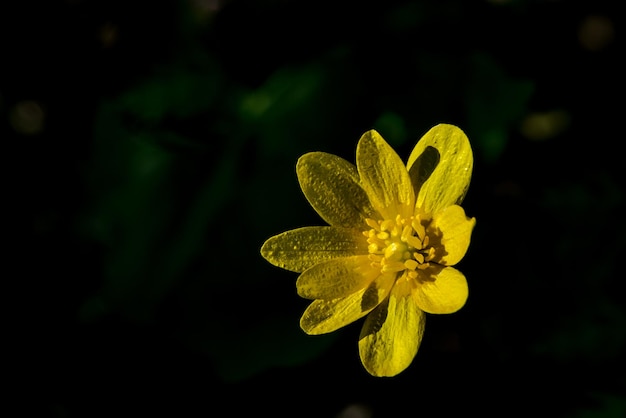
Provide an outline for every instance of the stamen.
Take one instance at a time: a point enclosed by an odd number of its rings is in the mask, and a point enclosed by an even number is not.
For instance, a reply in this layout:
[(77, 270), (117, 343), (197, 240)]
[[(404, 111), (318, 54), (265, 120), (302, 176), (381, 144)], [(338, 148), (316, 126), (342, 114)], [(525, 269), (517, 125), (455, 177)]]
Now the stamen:
[(388, 231), (392, 229), (394, 225), (394, 222), (391, 220), (385, 220), (381, 223), (380, 228), (380, 230), (383, 231)]
[(404, 265), (407, 269), (414, 270), (418, 267), (419, 263), (416, 260), (412, 259), (407, 259), (406, 261), (405, 259)]
[(416, 249), (421, 250), (423, 247), (422, 242), (418, 237), (414, 236), (409, 236), (406, 241), (408, 244)]
[(380, 223), (370, 218), (366, 218), (365, 221), (368, 226), (375, 230), (380, 231)]
[(387, 232), (380, 232), (376, 235), (377, 237), (378, 238), (382, 240), (385, 240), (389, 238), (390, 234)]
[(427, 262), (433, 260), (435, 257), (435, 251), (434, 247), (429, 247), (428, 249), (428, 253), (425, 259)]
[(403, 242), (407, 242), (407, 240), (410, 236), (411, 237), (412, 232), (412, 228), (408, 225), (407, 225), (405, 226), (404, 227), (402, 231), (401, 238), (401, 239)]
[(411, 225), (419, 237), (421, 238), (425, 236), (425, 229), (421, 223), (420, 224), (419, 218), (417, 218), (412, 221)]
[(384, 264), (381, 269), (382, 274), (383, 273), (392, 272), (399, 272), (405, 270), (405, 266), (404, 263), (400, 262), (389, 262), (391, 263)]
[(406, 218), (397, 215), (394, 220), (388, 219), (378, 221), (367, 217), (365, 221), (371, 229), (362, 233), (368, 241), (368, 257), (373, 268), (380, 269), (381, 273), (402, 273), (401, 277), (417, 286), (417, 280), (421, 280), (419, 271), (427, 270), (430, 266), (429, 262), (435, 258), (435, 249), (429, 245), (430, 240), (425, 227), (418, 216)]

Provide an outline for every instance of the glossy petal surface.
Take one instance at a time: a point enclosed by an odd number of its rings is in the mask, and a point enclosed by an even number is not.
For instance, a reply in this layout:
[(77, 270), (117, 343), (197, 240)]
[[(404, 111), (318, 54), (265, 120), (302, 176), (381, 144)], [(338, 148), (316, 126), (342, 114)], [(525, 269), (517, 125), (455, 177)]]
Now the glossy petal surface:
[(411, 295), (411, 289), (409, 283), (401, 279), (393, 288), (388, 299), (374, 310), (366, 319), (359, 340), (359, 352), (363, 364), (369, 373), (375, 376), (394, 376), (401, 372), (409, 366), (417, 352), (423, 335), (425, 320), (425, 313), (418, 308), (415, 300)]
[(356, 166), (343, 159), (331, 154), (319, 152), (312, 152), (304, 155), (299, 159), (296, 168), (298, 179), (302, 190), (310, 204), (323, 219), (332, 226), (345, 227), (363, 227), (365, 218), (376, 217), (375, 211), (370, 203), (367, 195), (360, 185), (360, 181)]
[(437, 314), (446, 314), (455, 312), (462, 308), (466, 301), (468, 296), (468, 285), (465, 276), (458, 270), (452, 267), (447, 267), (435, 266), (423, 272), (437, 278), (433, 281), (427, 281), (421, 284), (417, 290), (413, 294), (416, 302), (420, 309), (428, 313)]
[(420, 140), (416, 145), (408, 159), (407, 166), (416, 191), (416, 207), (427, 213), (435, 213), (449, 206), (461, 203), (469, 187), (473, 166), (473, 153), (468, 139), (464, 132), (456, 126), (447, 124), (439, 124), (430, 129)]
[(296, 284), (298, 294), (302, 297), (310, 299), (333, 299), (345, 297), (367, 287), (370, 283), (380, 275), (380, 270), (371, 267), (371, 262), (368, 256), (363, 255), (361, 256), (356, 256), (332, 259), (318, 264), (304, 271), (299, 277)]
[(333, 331), (357, 320), (370, 312), (384, 300), (388, 294), (392, 286), (395, 278), (395, 274), (385, 274), (380, 276), (367, 287), (344, 298), (340, 298), (328, 300), (324, 299), (317, 299), (312, 302), (305, 311), (301, 318), (300, 323), (302, 329), (308, 334), (314, 335), (327, 333)]
[(318, 263), (335, 258), (368, 254), (367, 243), (360, 230), (342, 228), (314, 226), (290, 230), (270, 238), (264, 243), (261, 249), (262, 256), (273, 265), (295, 272), (302, 272)]
[(358, 171), (362, 182), (362, 186), (366, 192), (373, 206), (384, 218), (393, 220), (399, 214), (405, 218), (412, 215), (415, 198), (412, 184), (408, 172), (401, 159), (376, 131), (370, 130), (362, 136), (357, 146), (357, 154), (356, 158)]

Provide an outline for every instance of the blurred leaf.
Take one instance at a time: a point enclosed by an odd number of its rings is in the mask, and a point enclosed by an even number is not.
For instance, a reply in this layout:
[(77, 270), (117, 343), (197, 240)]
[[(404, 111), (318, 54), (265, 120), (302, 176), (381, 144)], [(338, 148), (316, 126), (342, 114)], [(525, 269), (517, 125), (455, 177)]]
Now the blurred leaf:
[(163, 74), (159, 74), (145, 80), (128, 91), (118, 99), (119, 110), (131, 112), (134, 116), (147, 121), (158, 121), (168, 115), (182, 118), (206, 110), (216, 98), (219, 90), (220, 77), (218, 72), (210, 68), (203, 72), (194, 73), (180, 69), (169, 71)]
[(260, 137), (260, 144), (272, 154), (283, 153), (297, 144), (298, 132), (314, 119), (319, 110), (316, 106), (321, 100), (320, 92), (324, 83), (325, 73), (317, 66), (312, 65), (299, 68), (280, 68), (260, 87), (243, 98), (241, 102), (240, 114), (243, 121), (256, 128), (256, 132)]
[(626, 398), (623, 396), (618, 396), (607, 394), (596, 394), (592, 397), (598, 401), (598, 407), (593, 409), (588, 408), (575, 412), (572, 418), (623, 418), (626, 414)]
[(374, 127), (385, 139), (388, 143), (395, 147), (398, 147), (406, 143), (408, 135), (404, 120), (400, 115), (390, 111), (386, 111), (378, 117), (378, 118), (374, 123)]
[[(623, 214), (624, 194), (618, 183), (603, 170), (598, 170), (585, 177), (585, 182), (569, 182), (556, 187), (545, 187), (539, 213), (549, 227), (554, 238), (543, 249), (542, 258), (533, 263), (533, 270), (543, 271), (545, 275), (536, 279), (542, 294), (534, 297), (538, 308), (540, 297), (545, 301), (541, 309), (550, 313), (545, 320), (546, 335), (538, 340), (534, 348), (534, 352), (565, 362), (577, 362), (581, 360), (594, 363), (615, 361), (626, 346), (626, 312), (623, 305), (623, 293), (614, 290), (621, 288), (621, 281), (617, 273), (623, 256), (621, 251), (626, 245), (626, 224), (614, 222)], [(581, 231), (584, 231), (584, 240), (598, 246), (596, 250), (591, 250), (580, 244)]]
[[(217, 162), (211, 166), (205, 165), (206, 159), (192, 159), (167, 151), (157, 144), (153, 136), (142, 131), (131, 133), (124, 127), (121, 109), (126, 105), (114, 102), (102, 104), (96, 124), (96, 141), (90, 175), (93, 198), (92, 210), (87, 216), (84, 224), (92, 236), (97, 237), (107, 248), (101, 288), (93, 298), (85, 303), (81, 315), (86, 319), (108, 312), (116, 312), (137, 320), (146, 320), (152, 317), (155, 309), (176, 283), (184, 277), (184, 272), (193, 257), (199, 253), (216, 214), (232, 196), (238, 157), (242, 143), (240, 139), (231, 141), (215, 155), (207, 154)], [(173, 140), (185, 142), (182, 137)]]
[(297, 319), (290, 317), (266, 317), (255, 322), (254, 327), (243, 329), (233, 335), (226, 329), (216, 334), (220, 335), (212, 341), (207, 341), (210, 345), (207, 350), (211, 354), (218, 372), (223, 379), (231, 382), (246, 379), (267, 369), (278, 367), (291, 367), (299, 365), (316, 357), (329, 348), (337, 338), (337, 334), (331, 334), (313, 337), (305, 334), (297, 324)]
[(407, 3), (394, 4), (384, 18), (385, 26), (390, 28), (390, 29), (401, 33), (408, 32), (423, 23), (427, 18), (428, 20), (430, 10), (426, 10), (428, 5), (423, 2), (405, 2)]
[(487, 161), (495, 161), (505, 149), (511, 127), (516, 125), (524, 114), (529, 100), (534, 89), (533, 81), (515, 79), (509, 76), (505, 72), (491, 56), (485, 53), (477, 53), (472, 56), (470, 73), (471, 78), (466, 91), (466, 104), (468, 119), (467, 131), (470, 132), (477, 149)]
[(574, 363), (582, 360), (597, 363), (616, 361), (626, 347), (626, 335), (623, 331), (626, 327), (626, 314), (622, 308), (611, 301), (589, 297), (585, 303), (586, 307), (578, 311), (570, 311), (560, 318), (549, 336), (535, 344), (533, 351), (538, 354), (551, 357), (560, 362), (570, 362)]

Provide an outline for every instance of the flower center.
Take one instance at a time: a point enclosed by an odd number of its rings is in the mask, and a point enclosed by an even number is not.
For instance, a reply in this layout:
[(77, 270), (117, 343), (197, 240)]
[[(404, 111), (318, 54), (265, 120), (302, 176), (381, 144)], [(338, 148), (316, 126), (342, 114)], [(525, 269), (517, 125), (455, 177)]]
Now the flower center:
[(418, 271), (428, 268), (435, 254), (435, 249), (429, 245), (429, 240), (423, 220), (416, 216), (404, 219), (398, 215), (395, 220), (388, 220), (378, 221), (368, 218), (365, 223), (372, 228), (362, 233), (367, 237), (369, 256), (373, 266), (380, 269), (382, 273), (395, 272), (404, 272), (408, 278), (417, 279)]

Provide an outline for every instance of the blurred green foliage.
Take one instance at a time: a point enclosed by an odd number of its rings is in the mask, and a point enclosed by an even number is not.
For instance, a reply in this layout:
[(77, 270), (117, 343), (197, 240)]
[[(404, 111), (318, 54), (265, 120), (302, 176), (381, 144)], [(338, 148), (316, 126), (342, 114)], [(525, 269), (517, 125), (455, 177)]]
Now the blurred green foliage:
[[(20, 316), (17, 327), (39, 383), (24, 382), (23, 388), (35, 394), (29, 404), (52, 416), (108, 416), (128, 402), (127, 415), (166, 411), (175, 416), (208, 415), (227, 404), (234, 416), (253, 412), (289, 416), (334, 416), (351, 403), (364, 403), (378, 416), (478, 413), (491, 416), (536, 414), (569, 417), (611, 417), (623, 414), (625, 385), (623, 370), (626, 318), (620, 258), (626, 244), (619, 106), (611, 105), (624, 81), (619, 56), (624, 40), (616, 36), (592, 51), (581, 41), (589, 17), (604, 16), (616, 27), (596, 29), (593, 45), (601, 45), (601, 35), (623, 29), (611, 2), (571, 1), (394, 1), (350, 8), (307, 1), (181, 1), (169, 2), (38, 2), (37, 16), (24, 5), (13, 5), (3, 41), (7, 57), (0, 80), (0, 110), (3, 116), (2, 137), (15, 146), (13, 175), (25, 218), (15, 246), (21, 250), (19, 292), (30, 308)], [(300, 331), (297, 320), (308, 302), (295, 295), (295, 275), (270, 266), (258, 254), (265, 238), (294, 227), (321, 223), (298, 188), (294, 162), (306, 151), (326, 151), (352, 161), (360, 134), (374, 127), (405, 157), (426, 130), (442, 121), (463, 127), (475, 147), (475, 174), (464, 207), (477, 221), (473, 242), (462, 266), (471, 287), (467, 307), (449, 318), (430, 316), (423, 345), (411, 368), (394, 380), (371, 379), (361, 368), (356, 348), (358, 325), (327, 336), (311, 337)], [(420, 409), (393, 401), (399, 394), (420, 405)], [(232, 395), (256, 401), (233, 405), (226, 400)], [(296, 388), (298, 396), (283, 404), (277, 400)], [(563, 116), (555, 126), (549, 116), (556, 110)], [(260, 400), (254, 396), (266, 390), (276, 394)]]

